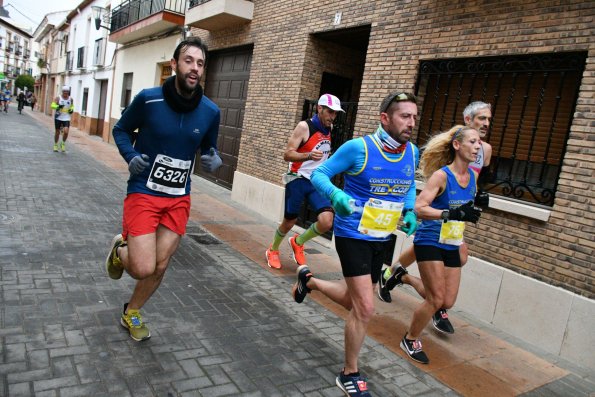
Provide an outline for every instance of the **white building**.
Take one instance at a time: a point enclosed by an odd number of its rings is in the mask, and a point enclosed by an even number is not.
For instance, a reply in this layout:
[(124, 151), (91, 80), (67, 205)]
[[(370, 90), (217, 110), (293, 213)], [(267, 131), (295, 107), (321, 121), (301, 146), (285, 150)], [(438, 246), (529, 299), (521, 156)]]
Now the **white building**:
[[(115, 69), (113, 79), (112, 106), (110, 114), (112, 127), (121, 116), (121, 112), (131, 101), (134, 96), (142, 89), (161, 85), (166, 78), (172, 75), (170, 62), (175, 48), (184, 35), (184, 16), (187, 5), (185, 1), (178, 0), (133, 2), (129, 0), (121, 1), (113, 0), (110, 8), (103, 10), (104, 19), (109, 21), (110, 34), (109, 40), (119, 45), (115, 55)], [(107, 141), (112, 139), (110, 134), (103, 139)]]
[(59, 40), (57, 27), (63, 24), (68, 13), (68, 11), (48, 13), (35, 30), (33, 35), (35, 41), (39, 46), (39, 77), (36, 82), (35, 93), (37, 97), (39, 109), (47, 114), (51, 113), (49, 106), (56, 92), (56, 86), (63, 82), (63, 77), (57, 73), (58, 69), (58, 58), (62, 50), (63, 41)]
[[(9, 87), (14, 96), (17, 92), (14, 82), (19, 75), (31, 75), (33, 78), (33, 66), (37, 60), (33, 58), (34, 54), (32, 35), (26, 31), (24, 27), (19, 27), (12, 19), (5, 17), (0, 17), (0, 84), (2, 89)], [(28, 87), (31, 91), (34, 87)]]
[(102, 7), (106, 1), (96, 0), (85, 0), (74, 10), (68, 14), (62, 24), (58, 27), (61, 46), (57, 72), (63, 75), (63, 79), (56, 80), (56, 93), (60, 92), (62, 83), (71, 87), (71, 95), (75, 102), (75, 113), (73, 119), (73, 125), (82, 130), (94, 135), (102, 136), (109, 133), (109, 115), (111, 107), (112, 76), (114, 67), (114, 56), (117, 44), (109, 42), (107, 38), (109, 31), (103, 28), (97, 29), (93, 16), (93, 7)]

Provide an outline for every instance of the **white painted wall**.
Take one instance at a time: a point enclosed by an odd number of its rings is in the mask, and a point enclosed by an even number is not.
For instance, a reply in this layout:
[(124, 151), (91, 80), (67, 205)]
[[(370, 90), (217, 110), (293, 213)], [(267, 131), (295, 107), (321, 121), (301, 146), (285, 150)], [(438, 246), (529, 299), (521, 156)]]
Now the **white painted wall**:
[(122, 108), (121, 104), (123, 77), (125, 73), (133, 73), (132, 86), (132, 99), (141, 90), (159, 85), (161, 70), (160, 64), (165, 63), (169, 63), (173, 55), (175, 48), (181, 39), (179, 35), (172, 36), (152, 41), (118, 50), (116, 56), (116, 65), (113, 85), (111, 117), (119, 120)]

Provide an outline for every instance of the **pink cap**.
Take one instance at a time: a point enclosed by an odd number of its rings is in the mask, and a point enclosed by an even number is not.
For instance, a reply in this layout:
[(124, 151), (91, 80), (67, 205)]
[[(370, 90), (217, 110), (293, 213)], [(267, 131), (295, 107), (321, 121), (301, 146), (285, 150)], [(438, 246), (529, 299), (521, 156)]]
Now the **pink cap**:
[(324, 94), (319, 98), (318, 102), (318, 106), (319, 105), (325, 106), (335, 111), (338, 111), (343, 112), (345, 111), (341, 108), (341, 104), (340, 101), (337, 97), (330, 94)]

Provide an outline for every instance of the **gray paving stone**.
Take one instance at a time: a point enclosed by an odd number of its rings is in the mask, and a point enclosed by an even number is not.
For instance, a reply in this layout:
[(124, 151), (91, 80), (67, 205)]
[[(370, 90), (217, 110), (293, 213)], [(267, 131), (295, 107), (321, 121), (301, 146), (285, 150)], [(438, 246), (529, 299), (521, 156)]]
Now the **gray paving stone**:
[(58, 389), (62, 387), (77, 385), (78, 381), (76, 376), (68, 376), (66, 377), (57, 377), (49, 379), (34, 381), (33, 384), (35, 392), (47, 390), (52, 389)]

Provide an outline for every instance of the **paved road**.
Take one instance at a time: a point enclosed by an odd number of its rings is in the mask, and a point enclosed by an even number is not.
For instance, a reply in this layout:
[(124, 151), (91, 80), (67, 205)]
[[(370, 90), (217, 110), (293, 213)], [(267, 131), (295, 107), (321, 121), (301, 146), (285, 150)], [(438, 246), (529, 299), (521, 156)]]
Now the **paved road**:
[[(326, 309), (308, 300), (302, 305), (295, 304), (288, 292), (287, 280), (262, 271), (256, 263), (216, 239), (195, 222), (189, 224), (189, 236), (184, 237), (160, 288), (145, 307), (143, 313), (153, 336), (148, 342), (133, 342), (117, 321), (123, 304), (130, 295), (134, 281), (125, 275), (122, 280), (113, 281), (104, 274), (103, 264), (110, 239), (120, 231), (121, 204), (125, 194), (125, 180), (122, 174), (97, 161), (75, 145), (67, 145), (67, 154), (52, 152), (52, 134), (45, 125), (25, 114), (21, 115), (12, 110), (0, 117), (0, 396), (16, 396), (342, 396), (333, 381), (342, 364), (343, 321)], [(394, 353), (368, 338), (362, 353), (362, 367), (374, 396), (453, 396), (458, 394)]]

